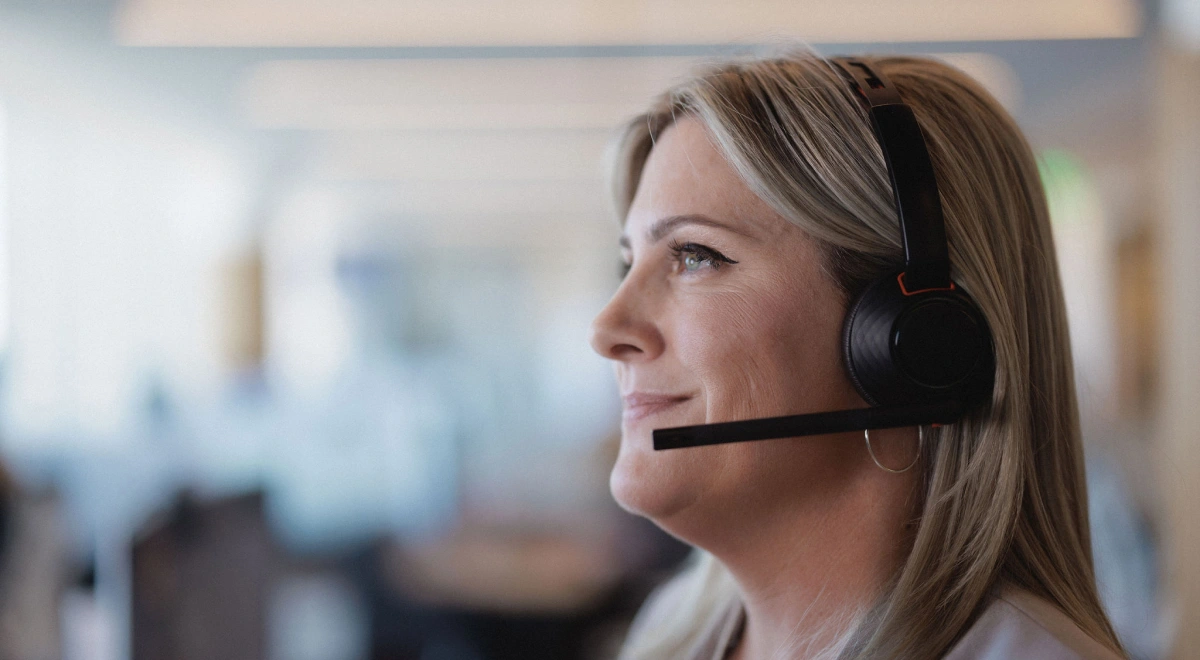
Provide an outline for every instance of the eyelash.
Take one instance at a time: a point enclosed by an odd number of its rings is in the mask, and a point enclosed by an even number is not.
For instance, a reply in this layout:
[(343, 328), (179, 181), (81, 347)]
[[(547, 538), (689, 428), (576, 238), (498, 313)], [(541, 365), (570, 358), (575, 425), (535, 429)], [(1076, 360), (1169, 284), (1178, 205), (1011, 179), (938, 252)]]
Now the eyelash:
[(692, 254), (707, 262), (712, 269), (716, 270), (727, 264), (736, 264), (737, 262), (725, 256), (716, 250), (700, 244), (689, 242), (680, 244), (676, 241), (672, 241), (669, 247), (674, 257), (678, 262), (685, 255)]
[[(703, 245), (691, 242), (683, 243), (672, 241), (669, 246), (674, 259), (678, 262), (686, 255), (696, 255), (702, 260), (707, 262), (712, 269), (716, 270), (727, 264), (737, 264), (738, 262), (727, 257), (718, 251)], [(633, 267), (631, 263), (621, 262), (620, 267), (620, 276), (623, 280)]]

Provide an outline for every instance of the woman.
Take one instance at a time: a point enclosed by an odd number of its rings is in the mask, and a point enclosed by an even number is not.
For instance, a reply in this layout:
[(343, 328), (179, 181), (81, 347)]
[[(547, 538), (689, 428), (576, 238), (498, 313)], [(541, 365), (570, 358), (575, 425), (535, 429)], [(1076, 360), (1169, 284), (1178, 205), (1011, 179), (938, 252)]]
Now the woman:
[(847, 305), (867, 283), (903, 263), (897, 214), (882, 153), (862, 105), (840, 70), (812, 53), (726, 64), (674, 88), (627, 126), (618, 150), (615, 187), (623, 228), (624, 281), (593, 323), (592, 345), (613, 362), (625, 406), (620, 453), (610, 479), (618, 503), (700, 549), (697, 560), (642, 608), (621, 657), (762, 660), (769, 658), (1113, 658), (1125, 656), (1098, 601), (1090, 557), (1082, 454), (1065, 317), (1046, 206), (1033, 157), (1019, 130), (994, 100), (968, 77), (936, 61), (902, 56), (865, 60), (893, 84), (922, 127), (940, 193), (953, 279), (978, 305), (991, 328), (996, 376), (989, 400), (954, 424), (833, 435), (653, 451), (652, 429), (866, 406), (842, 365), (841, 334)]

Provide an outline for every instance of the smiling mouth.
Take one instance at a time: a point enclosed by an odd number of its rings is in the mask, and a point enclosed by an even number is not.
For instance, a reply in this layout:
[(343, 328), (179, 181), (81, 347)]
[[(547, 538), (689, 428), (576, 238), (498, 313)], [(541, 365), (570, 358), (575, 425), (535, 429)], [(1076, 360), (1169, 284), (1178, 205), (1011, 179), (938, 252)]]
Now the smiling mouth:
[(624, 406), (623, 419), (627, 422), (636, 421), (666, 411), (692, 398), (687, 396), (678, 396), (635, 393), (623, 397)]

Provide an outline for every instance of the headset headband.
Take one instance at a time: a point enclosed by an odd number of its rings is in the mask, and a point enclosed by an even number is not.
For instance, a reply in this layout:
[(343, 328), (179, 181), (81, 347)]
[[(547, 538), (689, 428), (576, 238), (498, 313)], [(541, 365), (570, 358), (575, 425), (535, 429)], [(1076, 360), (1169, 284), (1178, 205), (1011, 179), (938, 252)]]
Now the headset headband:
[(943, 216), (936, 179), (922, 132), (910, 107), (901, 100), (898, 92), (883, 75), (871, 69), (866, 63), (854, 58), (830, 58), (853, 85), (857, 96), (865, 102), (874, 132), (882, 149), (892, 186), (895, 206), (897, 210), (905, 253), (905, 270), (900, 283), (907, 293), (951, 288), (948, 252)]

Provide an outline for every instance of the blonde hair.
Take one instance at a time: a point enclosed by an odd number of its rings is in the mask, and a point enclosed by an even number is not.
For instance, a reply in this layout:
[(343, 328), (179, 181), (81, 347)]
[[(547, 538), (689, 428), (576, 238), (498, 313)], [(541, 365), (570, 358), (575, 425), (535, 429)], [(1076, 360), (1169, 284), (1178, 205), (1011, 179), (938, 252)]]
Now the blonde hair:
[[(938, 181), (954, 278), (978, 303), (993, 330), (997, 377), (991, 402), (959, 422), (929, 431), (924, 448), (924, 502), (911, 551), (879, 601), (842, 638), (840, 657), (938, 658), (969, 628), (1001, 582), (1023, 588), (1055, 605), (1091, 637), (1124, 656), (1097, 596), (1090, 548), (1083, 457), (1066, 318), (1046, 203), (1032, 151), (1015, 123), (989, 94), (965, 74), (935, 60), (912, 57), (869, 57), (869, 66), (889, 77), (922, 126)], [(825, 271), (849, 301), (866, 283), (902, 263), (899, 228), (884, 160), (863, 108), (839, 73), (815, 53), (801, 53), (722, 64), (669, 90), (647, 112), (628, 123), (616, 149), (613, 184), (620, 218), (626, 216), (656, 136), (686, 115), (703, 123), (717, 148), (758, 196), (823, 246)], [(737, 598), (731, 580), (716, 560), (706, 556), (678, 579), (700, 583), (690, 591), (707, 596), (690, 600), (662, 625), (632, 631), (622, 658), (673, 658), (693, 643), (706, 613)]]

